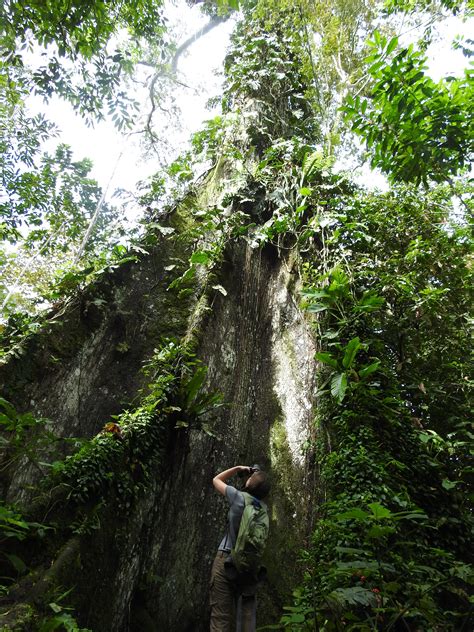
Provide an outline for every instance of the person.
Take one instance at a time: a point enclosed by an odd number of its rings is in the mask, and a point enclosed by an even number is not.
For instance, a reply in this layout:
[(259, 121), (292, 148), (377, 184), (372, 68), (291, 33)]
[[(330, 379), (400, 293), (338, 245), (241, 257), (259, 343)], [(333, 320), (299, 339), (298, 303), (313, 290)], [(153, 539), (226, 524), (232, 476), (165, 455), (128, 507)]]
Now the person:
[(237, 614), (237, 630), (244, 632), (254, 632), (256, 624), (256, 598), (257, 578), (248, 579), (245, 584), (238, 586), (232, 576), (232, 569), (229, 569), (229, 555), (236, 542), (245, 502), (242, 492), (225, 482), (236, 475), (243, 476), (248, 475), (244, 488), (245, 491), (260, 500), (264, 499), (270, 491), (270, 484), (267, 474), (258, 467), (253, 467), (238, 465), (217, 474), (213, 479), (213, 485), (216, 490), (225, 497), (230, 504), (227, 529), (220, 543), (211, 571), (210, 596), (211, 613), (210, 632), (233, 632), (235, 614)]

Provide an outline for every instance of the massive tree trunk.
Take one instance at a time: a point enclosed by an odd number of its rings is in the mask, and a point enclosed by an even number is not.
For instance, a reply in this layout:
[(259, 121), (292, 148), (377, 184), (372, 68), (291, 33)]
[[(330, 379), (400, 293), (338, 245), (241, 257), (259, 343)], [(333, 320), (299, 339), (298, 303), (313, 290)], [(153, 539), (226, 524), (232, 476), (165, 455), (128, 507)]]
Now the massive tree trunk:
[[(196, 356), (209, 368), (205, 389), (222, 393), (224, 405), (209, 425), (210, 433), (196, 426), (174, 428), (176, 416), (170, 413), (164, 439), (165, 451), (150, 481), (128, 508), (110, 490), (98, 508), (93, 495), (83, 507), (68, 498), (67, 489), (57, 496), (47, 487), (38, 497), (38, 486), (49, 469), (40, 463), (59, 456), (48, 445), (32, 460), (26, 456), (6, 469), (2, 481), (5, 497), (31, 519), (58, 524), (55, 534), (46, 537), (46, 546), (37, 542), (29, 555), (22, 550), (33, 570), (11, 593), (4, 621), (13, 629), (31, 629), (37, 616), (35, 608), (58, 591), (73, 588), (70, 599), (80, 624), (93, 630), (206, 630), (208, 625), (208, 581), (211, 563), (226, 520), (227, 507), (212, 488), (212, 476), (231, 465), (259, 463), (272, 473), (273, 490), (270, 498), (271, 536), (267, 553), (268, 581), (260, 592), (259, 623), (277, 623), (281, 607), (300, 573), (295, 559), (310, 526), (311, 466), (301, 447), (311, 433), (315, 371), (314, 346), (308, 322), (298, 305), (299, 276), (291, 256), (283, 256), (272, 246), (254, 250), (245, 239), (228, 242), (218, 268), (213, 270), (214, 290), (203, 271), (188, 297), (169, 289), (172, 278), (166, 268), (180, 257), (184, 263), (196, 244), (184, 237), (190, 223), (189, 200), (171, 215), (166, 223), (176, 231), (172, 237), (160, 237), (149, 253), (108, 273), (69, 302), (59, 314), (50, 316), (42, 332), (28, 339), (0, 370), (3, 394), (19, 410), (49, 419), (48, 427), (60, 437), (94, 437), (113, 416), (132, 406), (147, 383), (141, 369), (165, 337), (181, 341), (193, 339)], [(93, 515), (86, 527), (77, 529), (77, 521)]]

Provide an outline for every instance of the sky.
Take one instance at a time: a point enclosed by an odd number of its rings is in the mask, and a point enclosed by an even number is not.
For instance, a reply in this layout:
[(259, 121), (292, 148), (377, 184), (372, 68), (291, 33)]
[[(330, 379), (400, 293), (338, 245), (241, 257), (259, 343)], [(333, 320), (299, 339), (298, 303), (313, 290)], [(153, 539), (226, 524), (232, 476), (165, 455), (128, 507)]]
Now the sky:
[[(79, 115), (74, 112), (72, 106), (58, 98), (53, 98), (48, 103), (46, 112), (48, 118), (55, 122), (61, 131), (60, 135), (46, 143), (45, 148), (52, 152), (59, 141), (68, 144), (73, 148), (74, 159), (91, 158), (94, 164), (91, 174), (104, 189), (108, 186), (108, 200), (117, 188), (133, 189), (138, 180), (143, 180), (157, 171), (157, 160), (152, 155), (148, 160), (144, 158), (138, 137), (132, 133), (128, 137), (118, 132), (110, 121), (100, 122), (92, 128), (87, 126)], [(178, 66), (179, 79), (191, 87), (177, 89), (175, 97), (181, 109), (181, 114), (172, 131), (171, 141), (175, 158), (185, 149), (191, 134), (199, 129), (203, 121), (214, 116), (205, 106), (208, 99), (219, 94), (221, 90), (222, 78), (218, 73), (222, 67), (230, 34), (235, 24), (234, 20), (228, 20), (197, 40), (180, 59)], [(181, 36), (179, 41), (183, 41), (204, 26), (209, 18), (201, 14), (198, 7), (186, 8), (188, 19), (183, 22), (180, 7), (168, 2), (167, 14)], [(45, 111), (43, 98), (32, 96), (27, 104), (31, 113)], [(146, 112), (149, 104), (145, 104)]]
[[(59, 138), (49, 141), (48, 149), (52, 151), (58, 142), (65, 142), (73, 148), (74, 159), (91, 158), (94, 164), (91, 174), (107, 192), (106, 199), (110, 200), (116, 188), (133, 190), (137, 181), (145, 179), (157, 171), (159, 164), (154, 156), (145, 159), (136, 135), (122, 136), (109, 121), (96, 124), (94, 128), (87, 127), (81, 118), (73, 112), (72, 107), (56, 98), (51, 100), (46, 115), (57, 124), (61, 131)], [(162, 133), (167, 134), (171, 144), (170, 154), (175, 158), (184, 150), (192, 132), (198, 130), (203, 121), (214, 116), (206, 107), (207, 100), (221, 92), (222, 76), (218, 73), (222, 66), (234, 21), (229, 20), (197, 40), (180, 59), (178, 68), (180, 80), (191, 87), (177, 89), (176, 98), (180, 105), (181, 113), (172, 130), (163, 129)], [(439, 37), (428, 51), (429, 71), (435, 81), (448, 74), (459, 74), (466, 65), (466, 60), (459, 51), (452, 51), (451, 42), (455, 35), (463, 34), (468, 38), (473, 23), (465, 24), (453, 17), (445, 21), (439, 30)], [(179, 41), (183, 41), (207, 22), (208, 18), (201, 14), (198, 6), (191, 8), (168, 1), (167, 14), (180, 35)], [(365, 167), (355, 178), (367, 185), (385, 189), (387, 185), (384, 176)], [(41, 98), (32, 96), (28, 104), (31, 112), (44, 111), (44, 105)], [(407, 28), (407, 32), (400, 40), (405, 45), (415, 34)], [(184, 10), (187, 18), (183, 20)]]

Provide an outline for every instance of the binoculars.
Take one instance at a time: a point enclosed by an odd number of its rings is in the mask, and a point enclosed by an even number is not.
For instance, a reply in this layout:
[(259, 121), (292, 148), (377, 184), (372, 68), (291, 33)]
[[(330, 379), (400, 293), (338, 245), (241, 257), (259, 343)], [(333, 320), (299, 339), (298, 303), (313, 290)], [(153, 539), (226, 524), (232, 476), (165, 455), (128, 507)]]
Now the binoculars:
[(249, 472), (245, 471), (239, 471), (237, 474), (238, 477), (241, 478), (252, 475), (253, 473), (257, 471), (261, 471), (261, 467), (257, 464), (252, 465), (254, 466), (249, 466)]

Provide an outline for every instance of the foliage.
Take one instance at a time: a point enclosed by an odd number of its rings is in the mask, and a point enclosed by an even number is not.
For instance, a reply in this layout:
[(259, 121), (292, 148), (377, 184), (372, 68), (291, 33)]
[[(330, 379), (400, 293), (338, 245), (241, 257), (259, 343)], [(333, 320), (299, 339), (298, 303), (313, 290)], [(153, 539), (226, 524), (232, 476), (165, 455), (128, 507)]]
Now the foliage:
[[(279, 137), (286, 138), (295, 134), (299, 131), (301, 135), (309, 136), (317, 134), (317, 123), (309, 106), (307, 97), (312, 93), (311, 77), (306, 66), (300, 63), (301, 54), (305, 55), (300, 33), (290, 29), (292, 15), (282, 11), (269, 15), (266, 21), (261, 18), (248, 19), (239, 24), (232, 37), (232, 47), (225, 61), (226, 81), (223, 103), (224, 113), (232, 109), (237, 112), (248, 99), (254, 106), (256, 120), (247, 126), (247, 132), (250, 136), (252, 144), (258, 149), (269, 145), (272, 139)], [(269, 29), (268, 21), (272, 20), (272, 28)], [(271, 117), (266, 116), (271, 111)]]
[[(41, 115), (31, 117), (26, 114), (24, 103), (26, 91), (0, 75), (0, 83), (2, 91), (2, 98), (0, 102), (0, 164), (2, 175), (2, 199), (0, 207), (0, 238), (15, 241), (19, 236), (18, 228), (20, 223), (26, 220), (33, 204), (33, 195), (29, 196), (30, 203), (26, 203), (25, 208), (20, 206), (21, 192), (29, 184), (32, 188), (34, 176), (31, 172), (29, 176), (24, 173), (27, 169), (32, 167), (42, 142), (56, 133), (56, 128)], [(18, 208), (10, 207), (9, 203), (14, 204)], [(15, 216), (18, 211), (21, 217)]]
[(84, 444), (80, 450), (64, 460), (51, 463), (52, 479), (45, 482), (48, 487), (54, 481), (68, 487), (68, 498), (74, 502), (82, 504), (92, 499), (99, 502), (112, 493), (123, 510), (130, 510), (136, 496), (147, 487), (156, 476), (156, 469), (165, 458), (164, 451), (168, 435), (173, 428), (188, 428), (195, 427), (211, 434), (209, 422), (200, 423), (198, 419), (221, 405), (221, 396), (216, 393), (206, 393), (203, 389), (206, 370), (195, 358), (194, 354), (185, 346), (170, 340), (163, 342), (162, 347), (155, 349), (152, 358), (143, 366), (143, 372), (149, 382), (144, 390), (140, 404), (133, 409), (127, 410), (106, 424), (98, 435)]
[(291, 0), (260, 0), (257, 4), (257, 15), (265, 21), (268, 30), (272, 30), (272, 20), (276, 14), (281, 19), (279, 12), (291, 15), (292, 29), (299, 33), (300, 45), (297, 53), (304, 74), (311, 89), (305, 92), (305, 98), (312, 110), (312, 115), (318, 122), (320, 134), (313, 136), (313, 141), (317, 139), (324, 142), (324, 149), (329, 154), (335, 154), (340, 148), (345, 130), (341, 126), (340, 114), (337, 109), (345, 95), (359, 92), (364, 80), (365, 70), (363, 61), (366, 50), (365, 40), (372, 30), (372, 25), (377, 18), (376, 3), (372, 0), (335, 0), (330, 3), (319, 0), (300, 0), (297, 4)]
[[(0, 296), (5, 295), (3, 315), (6, 324), (0, 325), (0, 358), (8, 354), (21, 355), (21, 345), (31, 335), (40, 331), (46, 323), (55, 326), (57, 313), (64, 308), (68, 299), (79, 294), (88, 285), (120, 266), (136, 260), (138, 255), (144, 252), (143, 248), (133, 245), (128, 248), (121, 244), (117, 243), (98, 253), (88, 252), (89, 262), (84, 262), (80, 265), (71, 264), (70, 253), (65, 253), (65, 259), (60, 259), (54, 254), (39, 261), (25, 254), (7, 259), (5, 279), (0, 285)], [(102, 299), (97, 298), (95, 304), (99, 307), (103, 304)], [(21, 288), (17, 286), (18, 280), (22, 280)], [(14, 272), (21, 276), (15, 279)]]
[(439, 3), (442, 7), (452, 11), (454, 15), (463, 10), (464, 7), (469, 4), (463, 0), (439, 0), (436, 3), (431, 0), (385, 0), (385, 6), (388, 11), (396, 11), (411, 12), (420, 10), (429, 9), (434, 5), (436, 6)]
[[(47, 294), (47, 287), (58, 268), (70, 266), (102, 197), (102, 190), (89, 175), (92, 167), (91, 160), (73, 161), (71, 147), (60, 143), (52, 156), (42, 150), (41, 145), (55, 129), (42, 116), (28, 117), (25, 112), (24, 92), (18, 91), (0, 107), (1, 132), (0, 145), (0, 165), (2, 172), (0, 211), (0, 251), (4, 272), (0, 285), (3, 317), (12, 311), (12, 307), (24, 307), (28, 311), (35, 311), (34, 302)], [(82, 261), (98, 256), (106, 244), (110, 247), (123, 233), (123, 226), (116, 209), (102, 203), (100, 212), (83, 254)]]
[[(210, 120), (193, 139), (191, 151), (173, 164), (169, 172), (183, 188), (192, 180), (195, 166), (204, 163), (211, 168), (184, 198), (191, 219), (181, 231), (160, 223), (156, 212), (145, 239), (149, 244), (157, 234), (195, 244), (186, 270), (168, 288), (179, 293), (228, 293), (215, 275), (230, 242), (244, 238), (251, 248), (273, 247), (280, 257), (289, 252), (303, 282), (302, 305), (313, 325), (319, 348), (315, 442), (306, 446), (318, 476), (316, 526), (301, 556), (306, 575), (280, 625), (293, 630), (459, 630), (468, 625), (470, 576), (467, 557), (472, 520), (467, 492), (472, 476), (469, 425), (469, 310), (471, 303), (469, 237), (464, 218), (456, 222), (450, 187), (432, 185), (458, 176), (467, 160), (471, 139), (467, 78), (435, 83), (424, 74), (424, 57), (413, 49), (397, 50), (398, 41), (376, 34), (369, 70), (373, 81), (366, 96), (347, 97), (346, 119), (369, 142), (374, 164), (381, 166), (396, 184), (387, 195), (356, 189), (346, 174), (333, 171), (333, 149), (338, 123), (332, 118), (342, 94), (362, 90), (364, 37), (372, 19), (373, 3), (322, 3), (244, 2), (246, 13), (233, 38), (233, 47), (227, 58), (223, 115)], [(205, 392), (206, 372), (187, 345), (166, 339), (143, 369), (147, 384), (137, 405), (105, 424), (101, 432), (66, 460), (53, 462), (46, 485), (60, 484), (74, 507), (85, 509), (86, 517), (69, 526), (80, 534), (94, 528), (93, 515), (109, 502), (129, 512), (136, 497), (163, 473), (168, 433), (200, 430), (213, 435), (207, 416), (222, 403), (218, 394)], [(88, 271), (67, 271), (57, 295), (65, 294), (91, 279)], [(150, 206), (163, 191), (163, 177), (156, 176), (142, 202)], [(323, 111), (333, 88), (339, 92), (331, 103), (330, 121), (322, 125), (314, 112)], [(28, 434), (29, 416), (17, 417), (13, 431)], [(37, 323), (19, 318), (15, 326), (33, 332)], [(307, 36), (319, 24), (321, 48)], [(467, 194), (469, 187), (459, 179), (450, 186)], [(426, 192), (401, 181), (426, 184)], [(328, 76), (318, 79), (329, 59)], [(58, 612), (64, 624), (70, 615)]]
[(2, 501), (0, 504), (0, 543), (1, 547), (0, 564), (0, 595), (4, 594), (8, 590), (8, 586), (20, 576), (27, 572), (28, 568), (24, 560), (13, 550), (7, 545), (13, 541), (23, 541), (29, 538), (44, 538), (47, 531), (51, 529), (49, 525), (33, 522), (28, 520), (13, 506), (6, 504)]
[[(36, 241), (42, 241), (44, 254), (54, 250), (65, 251), (83, 235), (100, 199), (102, 191), (95, 181), (88, 177), (93, 164), (88, 158), (74, 163), (70, 146), (59, 144), (53, 156), (46, 154), (42, 155), (36, 169), (19, 172), (18, 168), (21, 163), (18, 156), (11, 156), (9, 160), (10, 169), (16, 168), (17, 172), (13, 177), (7, 177), (6, 191), (8, 198), (0, 209), (7, 227), (16, 231), (24, 225), (31, 229), (23, 243), (25, 249), (31, 250)], [(90, 250), (98, 238), (104, 243), (104, 233), (107, 225), (116, 219), (116, 212), (105, 207), (88, 246)]]
[(47, 419), (35, 417), (32, 413), (28, 412), (21, 413), (9, 402), (0, 396), (0, 472), (4, 472), (11, 468), (20, 466), (20, 464), (31, 463), (38, 468), (45, 465), (42, 461), (46, 454), (52, 459), (56, 458), (66, 447), (79, 448), (82, 441), (74, 437), (64, 438), (58, 437), (51, 427), (51, 423)]
[[(93, 632), (87, 628), (80, 628), (73, 614), (73, 608), (66, 606), (62, 601), (71, 593), (71, 589), (62, 594), (52, 595), (49, 598), (53, 597), (54, 601), (47, 603), (47, 610), (48, 614), (39, 622), (38, 628), (38, 632), (53, 632), (56, 630), (64, 630), (67, 632)], [(59, 593), (58, 588), (54, 592)]]
[[(466, 562), (471, 521), (466, 493), (471, 471), (466, 448), (471, 438), (466, 422), (468, 412), (468, 313), (470, 304), (468, 254), (468, 233), (462, 222), (454, 223), (450, 189), (441, 186), (423, 194), (415, 188), (396, 187), (386, 195), (357, 192), (344, 175), (332, 173), (330, 158), (306, 142), (296, 123), (296, 135), (288, 138), (277, 116), (264, 135), (251, 135), (261, 159), (249, 171), (244, 188), (234, 194), (234, 200), (243, 204), (249, 199), (253, 201), (252, 215), (257, 224), (246, 237), (254, 247), (269, 243), (299, 253), (306, 288), (302, 295), (304, 307), (313, 315), (322, 350), (316, 355), (321, 364), (318, 398), (318, 439), (313, 448), (326, 503), (321, 505), (310, 548), (301, 555), (307, 572), (303, 586), (295, 592), (295, 605), (288, 607), (281, 624), (293, 630), (439, 629), (456, 630), (466, 624), (469, 613), (469, 584), (472, 580)], [(232, 65), (229, 74), (237, 80), (231, 91), (234, 107), (247, 96), (260, 98), (260, 86)], [(209, 252), (199, 251), (194, 262), (208, 263)], [(239, 51), (239, 38), (233, 41)]]
[[(39, 628), (39, 632), (53, 632), (56, 630), (66, 630), (66, 632), (92, 632), (87, 628), (80, 628), (75, 618), (68, 612), (61, 612), (61, 609), (58, 614), (47, 618), (43, 620)], [(56, 604), (53, 603), (49, 606), (57, 608)]]
[(292, 629), (310, 629), (349, 630), (415, 628), (458, 630), (468, 614), (468, 570), (466, 557), (470, 518), (466, 493), (470, 475), (469, 457), (466, 453), (468, 404), (466, 373), (469, 361), (467, 317), (469, 301), (466, 230), (462, 225), (446, 228), (450, 194), (441, 189), (425, 196), (414, 190), (399, 189), (385, 196), (364, 194), (332, 200), (325, 209), (326, 222), (320, 222), (323, 248), (318, 260), (305, 264), (306, 291), (302, 294), (307, 310), (315, 315), (318, 335), (323, 347), (316, 357), (322, 363), (318, 410), (318, 435), (315, 454), (328, 501), (322, 505), (312, 544), (303, 557), (308, 572), (297, 602), (281, 622)]
[(130, 59), (118, 49), (110, 53), (106, 47), (122, 28), (126, 28), (134, 38), (160, 38), (164, 30), (160, 2), (156, 0), (140, 0), (133, 2), (94, 0), (67, 2), (21, 2), (10, 0), (0, 8), (0, 39), (6, 75), (15, 79), (25, 66), (24, 48), (32, 42), (46, 49), (46, 64), (38, 67), (31, 76), (20, 75), (24, 84), (46, 98), (58, 94), (67, 99), (84, 116), (102, 116), (105, 108), (116, 114), (119, 127), (130, 123), (130, 112), (127, 107), (134, 101), (120, 89), (120, 76), (130, 70)]
[(345, 118), (352, 124), (352, 129), (366, 141), (367, 149), (372, 150), (371, 161), (372, 167), (379, 167), (394, 182), (401, 181), (427, 184), (428, 180), (443, 182), (461, 173), (469, 163), (473, 149), (474, 121), (470, 106), (473, 96), (472, 75), (466, 70), (463, 78), (457, 79), (450, 77), (436, 84), (426, 73), (426, 57), (411, 46), (397, 51), (398, 39), (393, 37), (389, 42), (375, 30), (371, 54), (367, 57), (368, 69), (373, 83), (367, 98), (348, 96), (344, 107)]

